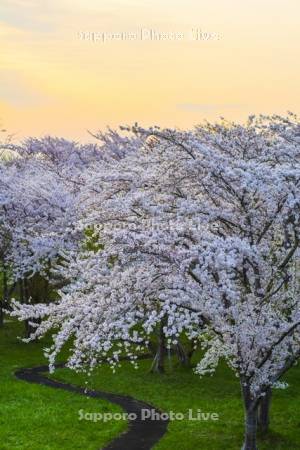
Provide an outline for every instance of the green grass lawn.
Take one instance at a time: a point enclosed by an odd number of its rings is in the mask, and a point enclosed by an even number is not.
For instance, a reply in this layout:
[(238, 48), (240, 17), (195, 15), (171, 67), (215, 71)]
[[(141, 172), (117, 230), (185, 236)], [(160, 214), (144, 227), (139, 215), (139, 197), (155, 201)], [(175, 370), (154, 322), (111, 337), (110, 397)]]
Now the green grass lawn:
[[(201, 379), (190, 370), (177, 368), (164, 375), (149, 374), (149, 361), (141, 361), (139, 370), (135, 370), (129, 363), (125, 363), (114, 376), (108, 367), (104, 366), (95, 372), (89, 382), (89, 386), (98, 389), (130, 395), (150, 403), (164, 411), (186, 412), (191, 408), (195, 413), (199, 408), (204, 412), (214, 412), (219, 414), (219, 421), (202, 422), (185, 420), (181, 421), (172, 421), (165, 436), (154, 449), (161, 450), (192, 450), (196, 449), (213, 450), (240, 450), (243, 439), (243, 411), (241, 402), (239, 381), (225, 365), (221, 365), (214, 376), (209, 376)], [(280, 390), (275, 390), (272, 407), (272, 422), (270, 436), (264, 440), (260, 440), (259, 450), (295, 450), (300, 449), (300, 397), (299, 368), (294, 368), (286, 379), (290, 384), (290, 388), (284, 391)], [(66, 369), (56, 371), (55, 378), (62, 380), (69, 380), (76, 384), (83, 385), (85, 379), (83, 375), (75, 375)]]
[(42, 350), (45, 342), (25, 344), (17, 340), (16, 336), (22, 333), (22, 325), (8, 322), (0, 332), (0, 450), (95, 450), (104, 445), (122, 432), (127, 426), (126, 422), (96, 423), (85, 421), (79, 421), (79, 409), (94, 410), (98, 412), (121, 412), (121, 408), (103, 400), (88, 398), (75, 393), (70, 393), (44, 386), (40, 386), (16, 379), (13, 372), (18, 368), (29, 367), (45, 363)]
[[(79, 395), (57, 391), (48, 387), (33, 385), (15, 379), (12, 372), (18, 367), (38, 365), (44, 362), (41, 350), (42, 344), (23, 344), (16, 341), (13, 330), (7, 325), (1, 333), (1, 373), (0, 448), (4, 450), (31, 449), (48, 450), (65, 449), (97, 449), (122, 431), (127, 425), (122, 421), (112, 421), (105, 424), (101, 422), (78, 421), (78, 410), (82, 409), (86, 412), (114, 412), (119, 411), (117, 407), (102, 401), (84, 398)], [(125, 394), (129, 395), (152, 404), (161, 410), (185, 413), (191, 408), (195, 413), (199, 408), (204, 412), (214, 412), (219, 414), (219, 421), (172, 421), (169, 425), (168, 432), (154, 449), (161, 450), (189, 450), (200, 449), (209, 450), (240, 449), (243, 438), (243, 414), (238, 379), (222, 364), (214, 376), (201, 379), (190, 370), (172, 366), (165, 375), (149, 374), (150, 362), (146, 360), (141, 362), (137, 371), (126, 361), (115, 374), (105, 365), (93, 373), (88, 382), (89, 388)], [(300, 385), (299, 381), (300, 369), (295, 367), (286, 378), (290, 385), (289, 389), (284, 391), (275, 390), (273, 399), (271, 432), (268, 438), (260, 441), (259, 450), (300, 450)], [(66, 369), (60, 369), (54, 374), (53, 378), (80, 385), (85, 385), (85, 377), (81, 374), (76, 374)]]

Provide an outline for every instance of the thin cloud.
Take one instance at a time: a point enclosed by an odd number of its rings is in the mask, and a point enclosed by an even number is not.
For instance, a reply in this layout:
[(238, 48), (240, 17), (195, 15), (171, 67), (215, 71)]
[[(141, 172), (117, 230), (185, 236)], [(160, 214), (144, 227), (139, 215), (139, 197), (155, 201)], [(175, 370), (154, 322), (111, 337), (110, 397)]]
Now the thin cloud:
[(245, 107), (245, 105), (239, 104), (207, 104), (187, 103), (177, 104), (177, 108), (180, 109), (192, 112), (213, 112), (226, 109), (241, 109)]
[(47, 102), (49, 99), (45, 98), (45, 96), (29, 83), (21, 74), (11, 70), (2, 70), (0, 73), (0, 77), (1, 81), (0, 86), (0, 101), (4, 102), (14, 107), (20, 108), (38, 106), (45, 103), (45, 99)]
[(33, 33), (50, 33), (66, 27), (66, 21), (71, 22), (80, 18), (83, 22), (97, 19), (105, 19), (115, 17), (115, 12), (112, 7), (103, 7), (95, 5), (85, 9), (83, 4), (74, 2), (73, 4), (66, 0), (45, 0), (42, 2), (39, 0), (0, 0), (0, 21), (15, 28)]

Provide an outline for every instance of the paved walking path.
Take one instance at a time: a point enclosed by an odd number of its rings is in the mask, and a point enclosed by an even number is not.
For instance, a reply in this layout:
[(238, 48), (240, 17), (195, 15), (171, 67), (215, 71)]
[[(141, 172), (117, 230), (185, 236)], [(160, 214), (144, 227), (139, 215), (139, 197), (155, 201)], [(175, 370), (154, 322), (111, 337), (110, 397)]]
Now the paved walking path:
[[(67, 391), (74, 392), (93, 398), (100, 398), (121, 406), (126, 413), (133, 413), (137, 415), (137, 419), (129, 421), (128, 430), (115, 439), (107, 446), (102, 450), (150, 450), (160, 439), (165, 433), (169, 422), (165, 420), (153, 420), (149, 419), (141, 420), (141, 416), (142, 410), (153, 410), (157, 413), (161, 412), (148, 404), (128, 396), (100, 391), (92, 390), (48, 378), (45, 374), (49, 371), (47, 365), (17, 370), (15, 374), (17, 378), (32, 383), (36, 383), (58, 389), (62, 389)], [(64, 364), (58, 364), (55, 368), (63, 368)]]

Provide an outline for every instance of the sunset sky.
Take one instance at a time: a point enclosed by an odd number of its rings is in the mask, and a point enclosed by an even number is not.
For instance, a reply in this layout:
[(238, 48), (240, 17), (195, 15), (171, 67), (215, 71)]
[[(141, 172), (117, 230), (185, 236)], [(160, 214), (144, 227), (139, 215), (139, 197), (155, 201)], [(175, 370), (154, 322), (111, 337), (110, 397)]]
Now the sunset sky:
[[(300, 0), (294, 0), (171, 0), (0, 0), (0, 124), (21, 140), (24, 136), (50, 134), (83, 140), (88, 137), (87, 132), (137, 121), (143, 125), (159, 124), (171, 126), (190, 127), (205, 118), (216, 119), (222, 115), (231, 119), (242, 120), (252, 113), (283, 113), (289, 110), (300, 113)], [(113, 33), (130, 33), (137, 33), (137, 39), (109, 39), (105, 42), (83, 39), (82, 35), (106, 33), (108, 37)], [(210, 40), (192, 40), (192, 29), (214, 34)], [(168, 39), (146, 38), (151, 30), (169, 35)], [(170, 39), (171, 32), (181, 34), (182, 39)], [(145, 36), (141, 40), (142, 29)]]

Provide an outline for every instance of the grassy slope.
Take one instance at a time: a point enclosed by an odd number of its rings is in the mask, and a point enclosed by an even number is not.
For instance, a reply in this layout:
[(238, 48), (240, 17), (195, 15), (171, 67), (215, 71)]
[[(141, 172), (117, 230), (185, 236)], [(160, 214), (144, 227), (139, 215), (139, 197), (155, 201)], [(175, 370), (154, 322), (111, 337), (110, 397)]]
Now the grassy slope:
[[(18, 344), (8, 326), (0, 338), (1, 353), (0, 430), (1, 449), (6, 450), (30, 449), (34, 450), (81, 449), (95, 450), (126, 427), (124, 422), (95, 423), (86, 421), (78, 422), (78, 409), (88, 412), (117, 411), (116, 407), (107, 403), (91, 399), (85, 399), (78, 395), (57, 391), (47, 387), (32, 385), (14, 379), (12, 372), (16, 367), (38, 365), (43, 362), (41, 344)], [(114, 376), (108, 367), (104, 366), (96, 371), (89, 380), (88, 386), (97, 389), (127, 394), (151, 403), (164, 411), (186, 412), (190, 407), (195, 413), (198, 408), (205, 412), (217, 412), (220, 417), (219, 422), (174, 421), (169, 424), (169, 431), (156, 447), (157, 450), (192, 450), (196, 448), (210, 450), (239, 449), (242, 441), (243, 427), (243, 414), (238, 381), (226, 367), (222, 365), (214, 376), (201, 379), (189, 370), (181, 369), (171, 370), (165, 375), (148, 374), (149, 361), (141, 361), (139, 370), (134, 370), (129, 363), (125, 363)], [(300, 386), (299, 382), (300, 368), (294, 368), (287, 378), (291, 388), (284, 391), (275, 391), (272, 409), (272, 431), (268, 439), (260, 441), (260, 450), (300, 450)], [(66, 369), (60, 369), (54, 374), (54, 378), (84, 386), (85, 380), (84, 375), (75, 374)]]
[(0, 450), (73, 450), (77, 449), (95, 450), (117, 436), (126, 426), (125, 422), (96, 423), (78, 420), (80, 409), (102, 412), (120, 412), (120, 408), (107, 402), (83, 397), (83, 396), (28, 383), (16, 379), (12, 373), (18, 368), (35, 366), (44, 363), (42, 351), (43, 343), (24, 344), (18, 341), (15, 336), (21, 333), (21, 327), (8, 323), (0, 332)]
[[(108, 367), (104, 366), (93, 375), (89, 383), (91, 387), (130, 395), (150, 403), (165, 411), (187, 412), (189, 408), (196, 412), (198, 408), (205, 412), (217, 412), (220, 418), (219, 422), (175, 421), (170, 423), (168, 433), (155, 448), (159, 450), (187, 450), (202, 449), (209, 450), (240, 449), (243, 438), (243, 412), (240, 397), (239, 381), (225, 365), (221, 365), (214, 376), (201, 379), (190, 370), (176, 369), (164, 375), (155, 375), (148, 373), (149, 361), (141, 361), (139, 370), (135, 370), (129, 363), (125, 363), (114, 376)], [(299, 368), (294, 368), (287, 378), (291, 388), (284, 391), (275, 390), (272, 408), (272, 423), (270, 436), (264, 440), (260, 440), (259, 450), (295, 450), (300, 449), (300, 399)], [(84, 375), (75, 375), (68, 370), (64, 369), (56, 372), (55, 379), (70, 380), (74, 383), (84, 384)]]

